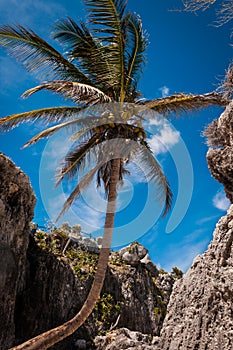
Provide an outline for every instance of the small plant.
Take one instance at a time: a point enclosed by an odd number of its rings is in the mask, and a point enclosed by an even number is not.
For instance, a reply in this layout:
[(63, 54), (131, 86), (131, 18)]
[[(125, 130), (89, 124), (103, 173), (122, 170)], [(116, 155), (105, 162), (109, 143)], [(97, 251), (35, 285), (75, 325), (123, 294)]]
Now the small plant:
[(115, 305), (115, 302), (112, 295), (109, 293), (104, 293), (99, 299), (95, 307), (95, 311), (97, 311), (98, 316), (98, 323), (104, 323), (104, 328), (109, 327), (110, 325), (111, 320), (111, 316), (113, 316), (114, 312), (119, 311), (121, 308), (123, 303), (122, 301), (118, 301)]
[(176, 267), (173, 267), (172, 272), (173, 273), (171, 273), (174, 278), (177, 279), (181, 279), (183, 276), (183, 271)]
[(47, 250), (47, 244), (46, 239), (47, 241), (47, 235), (44, 231), (40, 230), (37, 230), (34, 237), (35, 237), (35, 240), (38, 246), (43, 250)]
[(95, 254), (91, 253), (81, 250), (77, 250), (73, 248), (71, 248), (65, 252), (65, 256), (71, 260), (71, 264), (75, 273), (75, 274), (79, 279), (83, 280), (88, 276), (94, 276), (96, 271), (97, 264), (98, 258), (98, 254)]

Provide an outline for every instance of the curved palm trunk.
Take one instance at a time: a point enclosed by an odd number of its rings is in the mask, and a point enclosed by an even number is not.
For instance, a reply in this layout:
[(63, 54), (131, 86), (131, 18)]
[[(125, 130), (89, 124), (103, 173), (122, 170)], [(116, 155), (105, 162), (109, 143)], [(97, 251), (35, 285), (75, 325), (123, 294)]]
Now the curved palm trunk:
[(86, 301), (81, 309), (72, 319), (61, 325), (23, 343), (10, 349), (11, 350), (43, 350), (48, 348), (72, 334), (82, 325), (91, 313), (100, 295), (104, 281), (109, 257), (113, 231), (117, 194), (117, 188), (119, 177), (120, 163), (120, 159), (114, 159), (112, 165), (112, 173), (111, 175), (109, 192), (104, 231), (103, 242), (97, 267), (96, 275)]

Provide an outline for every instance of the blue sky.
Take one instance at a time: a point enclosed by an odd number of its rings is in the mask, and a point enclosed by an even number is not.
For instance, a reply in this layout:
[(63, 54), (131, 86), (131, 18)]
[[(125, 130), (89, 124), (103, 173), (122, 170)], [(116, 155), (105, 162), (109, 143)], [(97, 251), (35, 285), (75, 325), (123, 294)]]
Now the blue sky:
[[(147, 247), (153, 261), (166, 270), (170, 270), (175, 265), (185, 270), (190, 266), (194, 257), (205, 250), (211, 239), (213, 230), (217, 221), (226, 211), (228, 203), (219, 184), (211, 177), (205, 159), (207, 147), (201, 134), (207, 124), (221, 113), (222, 109), (212, 107), (178, 119), (172, 118), (164, 123), (158, 120), (145, 126), (149, 136), (152, 149), (164, 168), (174, 193), (174, 207), (165, 220), (160, 219), (161, 208), (154, 200), (152, 188), (143, 183), (140, 171), (127, 178), (124, 186), (120, 191), (113, 245), (115, 247), (137, 240)], [(177, 0), (150, 1), (128, 0), (128, 8), (140, 14), (143, 22), (143, 27), (148, 31), (150, 44), (147, 53), (147, 63), (140, 82), (140, 88), (145, 98), (156, 98), (177, 92), (196, 93), (204, 93), (214, 90), (222, 78), (232, 58), (232, 48), (230, 44), (230, 24), (219, 28), (214, 27), (215, 7), (198, 15), (169, 11), (181, 7), (181, 2)], [(2, 134), (0, 140), (0, 150), (11, 158), (29, 177), (37, 197), (34, 221), (42, 225), (48, 220), (53, 220), (61, 207), (65, 195), (70, 189), (70, 185), (63, 185), (55, 191), (53, 187), (53, 176), (59, 160), (70, 145), (66, 134), (60, 134), (49, 140), (42, 141), (35, 146), (23, 150), (19, 148), (41, 128), (37, 125), (23, 125), (6, 134)], [(0, 23), (18, 23), (30, 27), (38, 34), (51, 43), (49, 36), (53, 23), (60, 18), (67, 16), (77, 19), (85, 15), (81, 1), (62, 0), (58, 1), (34, 0), (0, 0), (1, 9), (0, 16)], [(39, 83), (36, 77), (27, 73), (23, 68), (1, 50), (0, 55), (0, 72), (1, 80), (0, 103), (0, 117), (42, 107), (64, 105), (63, 100), (49, 93), (38, 93), (24, 101), (19, 97), (23, 92)], [(62, 221), (68, 221), (72, 224), (81, 223), (84, 231), (100, 234), (104, 219), (105, 201), (101, 193), (96, 191), (94, 183)]]

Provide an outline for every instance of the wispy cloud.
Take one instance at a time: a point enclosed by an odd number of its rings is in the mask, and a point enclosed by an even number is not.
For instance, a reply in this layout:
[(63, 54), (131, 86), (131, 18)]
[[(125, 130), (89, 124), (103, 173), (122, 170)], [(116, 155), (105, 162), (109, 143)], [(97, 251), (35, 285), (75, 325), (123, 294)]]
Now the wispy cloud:
[(229, 200), (226, 196), (223, 190), (218, 192), (217, 192), (213, 199), (213, 205), (218, 209), (223, 211), (227, 211), (230, 205), (230, 201)]
[(161, 91), (162, 97), (165, 97), (169, 95), (169, 88), (166, 86), (161, 86), (163, 87), (159, 88), (160, 93)]
[(169, 252), (169, 261), (163, 267), (165, 271), (171, 271), (173, 267), (177, 266), (179, 268), (183, 271), (186, 272), (189, 267), (191, 266), (193, 261), (196, 256), (200, 254), (204, 251), (206, 247), (209, 242), (208, 239), (204, 239), (198, 242), (195, 242), (194, 240), (190, 240), (195, 237), (200, 233), (198, 229), (191, 234), (189, 236), (190, 239), (186, 239), (183, 243), (170, 247)]
[(217, 215), (213, 215), (215, 216), (208, 216), (200, 219), (196, 221), (196, 224), (199, 226), (201, 226), (212, 221), (217, 219), (218, 218), (220, 217)]
[(180, 134), (177, 130), (173, 129), (166, 121), (160, 129), (157, 134), (153, 135), (149, 140), (148, 142), (154, 154), (157, 155), (162, 153), (166, 153), (170, 149), (176, 144), (179, 142)]

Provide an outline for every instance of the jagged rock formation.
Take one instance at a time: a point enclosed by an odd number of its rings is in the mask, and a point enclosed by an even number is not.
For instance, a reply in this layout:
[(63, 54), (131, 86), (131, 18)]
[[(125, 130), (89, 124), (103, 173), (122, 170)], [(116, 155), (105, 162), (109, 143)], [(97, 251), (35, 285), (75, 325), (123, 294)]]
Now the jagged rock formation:
[[(35, 239), (31, 237), (27, 255), (28, 263), (26, 285), (17, 298), (16, 325), (16, 343), (20, 343), (24, 340), (64, 322), (70, 318), (80, 309), (86, 298), (92, 282), (98, 255), (86, 251), (80, 250), (77, 242), (71, 242), (64, 255), (62, 251), (68, 238), (60, 229), (49, 235), (40, 230), (35, 234)], [(144, 265), (138, 261), (137, 266), (130, 265), (122, 260), (119, 253), (112, 253), (101, 298), (95, 310), (85, 324), (71, 336), (53, 347), (55, 349), (73, 349), (75, 344), (86, 344), (87, 348), (93, 349), (92, 339), (99, 333), (104, 333), (113, 326), (126, 327), (133, 331), (139, 331), (147, 334), (158, 335), (160, 331), (166, 313), (167, 295), (162, 289), (159, 280), (155, 279)], [(145, 250), (141, 245), (136, 244), (139, 251)], [(124, 250), (130, 251), (136, 247), (134, 243), (133, 248), (129, 247)], [(171, 278), (170, 283), (174, 284), (174, 278)]]
[(17, 293), (21, 291), (24, 287), (26, 264), (26, 251), (28, 246), (29, 232), (29, 223), (33, 216), (33, 211), (35, 203), (35, 198), (29, 180), (25, 174), (18, 168), (6, 157), (0, 153), (0, 184), (1, 188), (0, 195), (0, 339), (1, 349), (7, 349), (12, 343), (14, 339), (15, 329), (14, 317), (15, 311), (15, 305)]
[[(206, 252), (195, 259), (192, 266), (188, 271), (184, 278), (175, 284), (171, 295), (167, 314), (162, 328), (159, 349), (164, 350), (184, 350), (188, 349), (193, 350), (233, 350), (233, 344), (233, 243), (233, 206), (231, 206), (226, 216), (221, 218), (215, 229), (213, 239)], [(208, 143), (211, 147), (207, 154), (207, 159), (209, 168), (212, 174), (217, 180), (223, 184), (227, 196), (232, 203), (233, 199), (233, 101), (225, 110), (222, 114), (219, 119), (211, 123), (205, 131), (205, 135), (208, 136)]]
[(233, 202), (233, 149), (232, 151), (233, 143), (233, 100), (226, 108), (219, 118), (211, 123), (207, 128), (204, 133), (208, 138), (208, 144), (211, 148), (208, 150), (207, 157), (208, 166), (214, 178), (218, 181), (223, 184), (226, 194), (230, 201)]
[(217, 225), (214, 234), (214, 239), (210, 244), (207, 251), (195, 259), (192, 266), (188, 271), (184, 278), (175, 283), (168, 307), (168, 312), (164, 322), (161, 334), (160, 345), (160, 350), (187, 349), (194, 350), (198, 349), (217, 350), (231, 350), (233, 342), (233, 311), (232, 307), (233, 303), (233, 251), (232, 247), (233, 235), (233, 206), (231, 206), (227, 215), (222, 218)]
[(138, 332), (129, 331), (127, 328), (122, 328), (115, 331), (113, 331), (105, 336), (98, 336), (95, 340), (95, 344), (98, 350), (114, 350), (127, 349), (131, 350), (135, 349), (140, 350), (154, 350), (155, 348), (153, 344), (153, 339), (150, 338), (152, 337)]
[[(68, 234), (59, 229), (55, 229), (52, 233), (48, 234), (29, 225), (32, 218), (35, 199), (28, 178), (6, 156), (0, 155), (0, 180), (1, 184), (0, 205), (0, 349), (4, 350), (68, 320), (80, 309), (84, 302), (92, 283), (98, 258), (98, 254), (90, 252), (88, 243), (84, 246), (88, 249), (83, 250), (83, 243), (78, 240), (72, 240)], [(62, 342), (57, 344), (52, 348), (57, 350), (81, 348), (94, 349), (93, 338), (99, 334), (103, 334), (112, 327), (126, 327), (132, 331), (138, 331), (148, 334), (155, 335), (159, 334), (166, 311), (166, 307), (170, 293), (162, 290), (162, 283), (157, 270), (150, 260), (146, 249), (136, 243), (121, 251), (112, 253), (101, 298), (89, 319), (79, 330)], [(169, 281), (170, 285), (169, 290), (174, 282), (173, 276)], [(122, 258), (122, 254), (128, 256), (126, 260)], [(133, 260), (127, 260), (133, 253)], [(137, 336), (134, 340), (140, 340)]]

